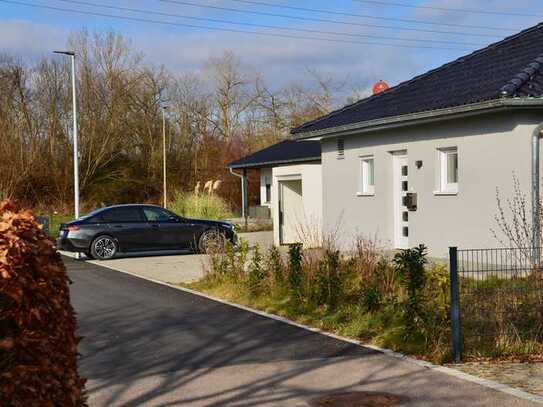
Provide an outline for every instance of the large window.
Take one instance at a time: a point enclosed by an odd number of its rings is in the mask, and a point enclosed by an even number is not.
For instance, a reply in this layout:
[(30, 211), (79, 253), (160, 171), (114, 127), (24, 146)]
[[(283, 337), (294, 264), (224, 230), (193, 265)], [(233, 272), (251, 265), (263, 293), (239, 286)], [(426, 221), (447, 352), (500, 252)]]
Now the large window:
[(375, 175), (374, 160), (373, 156), (368, 156), (364, 157), (361, 157), (361, 189), (358, 194), (365, 195), (374, 195), (375, 191)]
[(171, 214), (159, 208), (149, 207), (144, 207), (143, 211), (148, 222), (166, 222), (170, 220), (171, 216)]
[(439, 149), (440, 173), (440, 192), (445, 193), (458, 193), (458, 187), (459, 178), (458, 173), (458, 151), (456, 147), (452, 148)]
[(139, 208), (135, 207), (117, 207), (119, 208), (114, 208), (104, 211), (98, 215), (102, 221), (107, 222), (139, 222), (143, 221)]

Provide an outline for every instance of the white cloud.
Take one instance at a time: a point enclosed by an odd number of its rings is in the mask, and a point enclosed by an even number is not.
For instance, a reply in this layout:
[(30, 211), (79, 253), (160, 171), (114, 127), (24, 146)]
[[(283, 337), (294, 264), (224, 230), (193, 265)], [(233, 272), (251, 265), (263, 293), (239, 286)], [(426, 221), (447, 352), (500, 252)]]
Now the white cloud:
[[(348, 80), (350, 89), (368, 89), (375, 81), (382, 79), (393, 85), (410, 78), (453, 58), (455, 54), (445, 53), (434, 53), (415, 49), (372, 46), (356, 44), (301, 40), (216, 31), (196, 32), (183, 32), (175, 29), (167, 30), (157, 26), (143, 25), (139, 33), (127, 36), (136, 50), (144, 53), (147, 60), (156, 65), (163, 65), (169, 70), (175, 72), (195, 71), (201, 69), (208, 58), (222, 54), (224, 50), (232, 50), (244, 63), (263, 74), (269, 84), (279, 86), (286, 83), (302, 81), (307, 78), (309, 69), (340, 80)], [(69, 32), (63, 28), (21, 20), (0, 21), (0, 50), (6, 52), (33, 58), (44, 55), (50, 55), (51, 50), (65, 45)], [(307, 25), (303, 28), (317, 28), (334, 30), (334, 27), (312, 26)], [(347, 31), (348, 27), (340, 30)], [(356, 29), (351, 32), (360, 32)]]
[(23, 20), (9, 20), (7, 21), (0, 21), (0, 52), (2, 52), (26, 58), (34, 58), (49, 54), (52, 50), (65, 47), (68, 32), (63, 29), (43, 24), (36, 23)]

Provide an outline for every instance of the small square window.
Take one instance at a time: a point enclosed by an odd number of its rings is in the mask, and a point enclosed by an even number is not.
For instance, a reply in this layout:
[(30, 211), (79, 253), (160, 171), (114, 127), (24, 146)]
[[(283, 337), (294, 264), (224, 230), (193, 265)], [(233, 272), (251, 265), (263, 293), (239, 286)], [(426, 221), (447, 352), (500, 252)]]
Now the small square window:
[(408, 191), (408, 181), (402, 181), (402, 191)]
[(402, 167), (401, 165), (401, 175), (404, 176), (408, 176), (408, 167), (407, 165), (403, 165)]
[(407, 222), (409, 217), (409, 213), (407, 211), (403, 211), (405, 212), (402, 212), (402, 220), (405, 222)]
[(361, 163), (361, 194), (372, 195), (375, 193), (375, 178), (374, 157), (363, 157)]
[(440, 163), (439, 167), (440, 171), (439, 180), (440, 184), (439, 186), (440, 192), (456, 193), (458, 189), (459, 176), (458, 171), (459, 166), (458, 163), (458, 151), (456, 147), (453, 148), (439, 149), (439, 159)]
[(402, 229), (402, 233), (403, 237), (408, 237), (409, 233), (409, 228), (407, 227), (403, 227)]
[(337, 146), (337, 157), (342, 159), (343, 157), (344, 159), (344, 140), (343, 138), (339, 138), (336, 140)]

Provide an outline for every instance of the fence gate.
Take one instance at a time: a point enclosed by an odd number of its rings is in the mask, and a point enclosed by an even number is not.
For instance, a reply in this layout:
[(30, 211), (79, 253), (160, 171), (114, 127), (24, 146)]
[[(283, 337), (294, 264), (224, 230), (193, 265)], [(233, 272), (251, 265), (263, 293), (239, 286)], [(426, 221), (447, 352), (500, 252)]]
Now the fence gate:
[(451, 315), (453, 356), (456, 363), (461, 360), (463, 350), (481, 354), (499, 354), (505, 351), (520, 351), (543, 346), (543, 273), (541, 261), (542, 248), (504, 248), (482, 249), (458, 249), (452, 246), (449, 250), (449, 260), (451, 291)]

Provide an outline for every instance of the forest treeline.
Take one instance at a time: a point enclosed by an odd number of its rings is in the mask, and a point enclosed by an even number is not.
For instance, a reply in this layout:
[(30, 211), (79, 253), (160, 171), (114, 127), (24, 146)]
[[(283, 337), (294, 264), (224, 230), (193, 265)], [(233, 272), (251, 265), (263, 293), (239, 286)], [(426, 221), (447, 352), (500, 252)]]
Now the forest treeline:
[[(77, 94), (80, 144), (80, 180), (83, 208), (88, 209), (96, 205), (126, 202), (160, 202), (162, 183), (162, 105), (166, 104), (168, 180), (169, 191), (191, 191), (197, 182), (219, 179), (223, 181), (220, 193), (231, 203), (239, 203), (239, 180), (228, 173), (226, 163), (286, 137), (292, 127), (330, 111), (337, 84), (308, 70), (307, 81), (278, 88), (268, 83), (263, 76), (246, 66), (231, 52), (209, 59), (196, 73), (174, 73), (161, 66), (150, 65), (139, 52), (131, 47), (130, 42), (117, 33), (89, 33), (84, 31), (72, 35), (67, 45), (77, 53)], [(33, 207), (47, 210), (69, 208), (72, 204), (73, 186), (71, 85), (69, 59), (52, 55), (31, 63), (6, 55), (0, 57), (0, 199), (13, 198)]]

